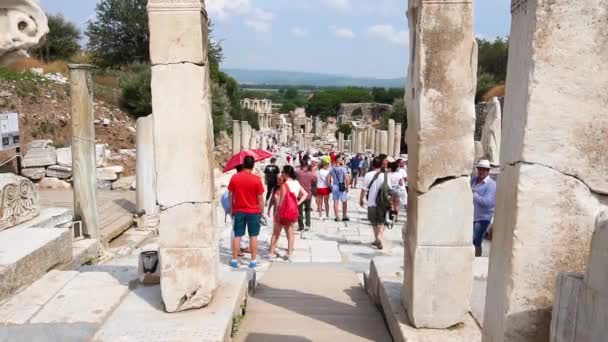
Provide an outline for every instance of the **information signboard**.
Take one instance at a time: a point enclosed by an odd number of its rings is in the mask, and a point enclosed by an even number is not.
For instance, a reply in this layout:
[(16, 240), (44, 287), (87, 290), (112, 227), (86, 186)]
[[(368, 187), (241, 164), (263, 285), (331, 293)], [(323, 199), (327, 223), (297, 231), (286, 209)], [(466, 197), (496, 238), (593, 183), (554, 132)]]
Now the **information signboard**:
[(16, 113), (0, 113), (0, 135), (1, 139), (0, 150), (7, 150), (20, 147), (19, 123), (18, 114)]

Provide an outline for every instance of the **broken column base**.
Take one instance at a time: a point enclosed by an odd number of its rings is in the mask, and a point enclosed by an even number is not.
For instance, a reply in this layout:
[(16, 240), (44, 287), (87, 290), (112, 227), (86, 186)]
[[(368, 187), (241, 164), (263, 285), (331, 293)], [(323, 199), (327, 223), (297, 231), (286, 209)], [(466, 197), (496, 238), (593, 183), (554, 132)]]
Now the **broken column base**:
[(365, 277), (365, 287), (372, 300), (381, 308), (394, 341), (399, 342), (417, 342), (421, 341), (428, 342), (481, 342), (481, 329), (471, 315), (467, 315), (464, 322), (447, 329), (416, 329), (410, 322), (407, 314), (401, 302), (401, 292), (403, 285), (403, 278), (404, 272), (402, 258), (398, 257), (377, 257), (372, 260), (369, 273)]

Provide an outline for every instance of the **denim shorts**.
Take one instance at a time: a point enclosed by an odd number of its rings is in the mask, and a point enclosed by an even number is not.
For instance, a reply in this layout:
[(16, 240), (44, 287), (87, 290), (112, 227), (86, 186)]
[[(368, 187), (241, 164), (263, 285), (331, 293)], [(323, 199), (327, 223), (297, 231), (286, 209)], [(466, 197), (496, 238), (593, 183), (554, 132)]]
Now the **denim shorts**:
[(484, 238), (490, 225), (491, 221), (483, 220), (479, 221), (475, 221), (474, 223), (473, 236), (473, 244), (477, 247), (481, 247)]
[(245, 235), (246, 229), (249, 237), (258, 237), (261, 227), (261, 214), (235, 213), (234, 218), (234, 224), (233, 228), (235, 233), (235, 237), (241, 237)]
[(332, 187), (332, 197), (334, 201), (336, 201), (347, 202), (348, 198), (348, 194), (345, 190), (345, 192), (340, 192), (339, 190), (339, 186), (336, 184), (335, 183)]

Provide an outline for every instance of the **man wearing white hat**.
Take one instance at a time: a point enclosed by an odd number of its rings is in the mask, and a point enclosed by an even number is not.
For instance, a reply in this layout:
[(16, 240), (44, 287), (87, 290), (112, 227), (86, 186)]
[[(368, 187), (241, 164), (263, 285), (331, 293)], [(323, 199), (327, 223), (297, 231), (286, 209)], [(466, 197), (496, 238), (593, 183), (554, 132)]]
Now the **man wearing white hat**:
[(476, 166), (477, 170), (477, 176), (473, 177), (471, 181), (471, 185), (473, 193), (474, 216), (473, 237), (473, 243), (475, 247), (475, 256), (482, 256), (482, 245), (483, 239), (493, 218), (495, 205), (496, 191), (496, 184), (494, 180), (489, 177), (491, 166), (489, 160), (480, 160)]

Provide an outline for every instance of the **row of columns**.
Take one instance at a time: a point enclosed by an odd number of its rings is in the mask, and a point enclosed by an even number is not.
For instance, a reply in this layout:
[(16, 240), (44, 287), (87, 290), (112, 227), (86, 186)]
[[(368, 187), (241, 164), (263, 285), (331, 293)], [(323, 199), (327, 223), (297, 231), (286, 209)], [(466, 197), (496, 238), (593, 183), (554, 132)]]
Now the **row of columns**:
[(401, 156), (401, 149), (402, 133), (401, 135), (402, 124), (398, 123), (391, 119), (389, 121), (388, 130), (378, 130), (372, 127), (354, 127), (352, 134), (353, 147), (352, 152), (357, 153), (362, 153), (368, 150), (377, 155), (380, 154), (384, 154), (398, 158)]
[(272, 114), (266, 113), (261, 113), (259, 114), (258, 115), (258, 124), (260, 129), (269, 129), (273, 128), (272, 123)]

